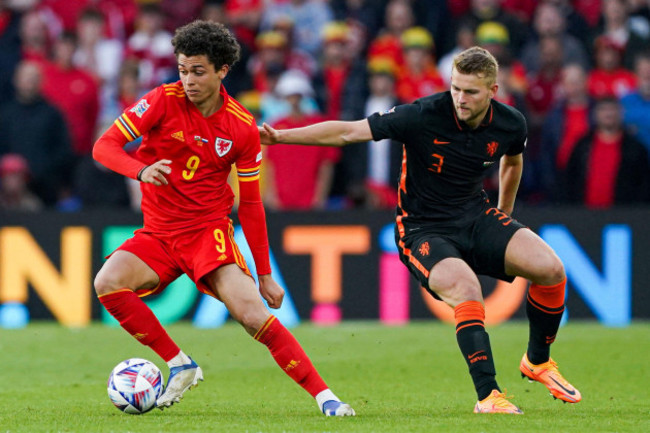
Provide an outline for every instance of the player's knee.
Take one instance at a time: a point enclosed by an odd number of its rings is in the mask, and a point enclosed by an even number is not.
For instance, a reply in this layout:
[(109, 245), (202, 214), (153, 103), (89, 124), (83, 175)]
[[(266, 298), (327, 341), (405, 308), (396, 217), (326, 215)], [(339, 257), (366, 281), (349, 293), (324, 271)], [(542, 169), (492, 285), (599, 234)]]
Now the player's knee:
[(558, 284), (566, 278), (565, 268), (561, 260), (554, 254), (545, 262), (542, 272), (540, 276), (538, 284), (547, 285), (545, 286)]
[(115, 278), (111, 277), (108, 273), (100, 271), (97, 275), (94, 280), (94, 286), (97, 296), (100, 296), (108, 294), (118, 290), (125, 287), (122, 285)]
[(264, 323), (268, 317), (268, 311), (264, 308), (260, 309), (257, 305), (249, 304), (245, 305), (242, 305), (230, 312), (234, 319), (238, 321), (246, 330), (249, 334), (254, 335)]

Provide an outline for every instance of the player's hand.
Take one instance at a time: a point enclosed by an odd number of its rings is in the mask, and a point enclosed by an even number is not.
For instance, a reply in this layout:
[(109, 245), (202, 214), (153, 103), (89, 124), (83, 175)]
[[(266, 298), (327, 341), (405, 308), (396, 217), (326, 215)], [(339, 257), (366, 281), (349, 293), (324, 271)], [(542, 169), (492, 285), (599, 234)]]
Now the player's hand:
[(171, 167), (168, 166), (173, 161), (169, 160), (163, 159), (152, 164), (144, 168), (140, 174), (139, 179), (142, 182), (147, 183), (151, 183), (157, 186), (168, 185), (168, 182), (165, 176), (171, 174)]
[(278, 285), (273, 279), (270, 274), (259, 276), (259, 289), (262, 296), (267, 302), (270, 308), (279, 309), (282, 304), (285, 292), (283, 288)]
[(279, 132), (266, 123), (263, 123), (263, 125), (258, 127), (258, 132), (259, 130), (261, 144), (268, 145), (273, 145), (279, 143)]

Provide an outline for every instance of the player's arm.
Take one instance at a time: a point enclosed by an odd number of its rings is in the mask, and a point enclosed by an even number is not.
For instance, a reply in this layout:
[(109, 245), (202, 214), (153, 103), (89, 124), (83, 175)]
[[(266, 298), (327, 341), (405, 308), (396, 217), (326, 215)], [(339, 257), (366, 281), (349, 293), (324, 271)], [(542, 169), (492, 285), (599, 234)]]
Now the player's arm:
[(509, 214), (513, 212), (516, 195), (521, 179), (523, 168), (523, 152), (515, 155), (503, 155), (500, 162), (499, 173), (499, 189), (498, 208)]
[(147, 165), (129, 155), (123, 148), (129, 141), (117, 127), (114, 123), (97, 141), (93, 148), (93, 158), (109, 169), (128, 177), (138, 180), (145, 183), (152, 183), (159, 186), (168, 184), (165, 174), (171, 173), (171, 169), (169, 165), (172, 161), (165, 159), (158, 161), (151, 165)]
[(284, 290), (272, 279), (269, 255), (269, 248), (265, 212), (261, 199), (259, 183), (259, 165), (256, 173), (250, 169), (238, 170), (240, 201), (238, 209), (239, 220), (243, 231), (252, 253), (258, 276), (260, 293), (271, 308), (279, 308), (283, 302)]
[(314, 124), (309, 126), (298, 128), (280, 130), (276, 130), (266, 123), (258, 128), (262, 144), (269, 145), (280, 143), (285, 144), (317, 145), (324, 146), (342, 146), (353, 143), (361, 142), (365, 142), (373, 140), (370, 126), (367, 119), (355, 121), (327, 121)]

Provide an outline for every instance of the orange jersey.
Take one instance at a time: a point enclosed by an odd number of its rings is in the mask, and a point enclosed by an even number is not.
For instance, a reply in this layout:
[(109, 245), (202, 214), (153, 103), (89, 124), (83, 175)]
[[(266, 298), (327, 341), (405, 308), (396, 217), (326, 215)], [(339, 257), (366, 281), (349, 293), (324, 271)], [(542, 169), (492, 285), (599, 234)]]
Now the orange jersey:
[(230, 213), (234, 202), (234, 195), (227, 181), (232, 163), (236, 165), (239, 181), (256, 181), (259, 177), (259, 171), (262, 157), (259, 135), (253, 116), (235, 100), (229, 96), (223, 86), (219, 89), (224, 102), (217, 112), (205, 119), (193, 103), (186, 98), (181, 81), (171, 84), (165, 84), (154, 89), (129, 108), (115, 121), (115, 125), (130, 142), (142, 136), (142, 142), (134, 157), (146, 166), (162, 159), (171, 159), (171, 174), (166, 176), (170, 185), (158, 186), (141, 182), (144, 228), (153, 231), (166, 231), (184, 229), (206, 222), (219, 220)]

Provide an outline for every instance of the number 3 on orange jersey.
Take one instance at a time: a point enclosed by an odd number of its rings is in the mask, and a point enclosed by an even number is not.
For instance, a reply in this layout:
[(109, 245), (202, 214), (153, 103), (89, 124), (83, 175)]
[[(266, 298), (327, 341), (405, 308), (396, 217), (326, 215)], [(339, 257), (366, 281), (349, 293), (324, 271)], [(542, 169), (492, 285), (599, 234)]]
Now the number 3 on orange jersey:
[(224, 232), (220, 229), (215, 229), (213, 233), (215, 239), (217, 243), (215, 246), (216, 250), (220, 253), (224, 253), (226, 250), (225, 237)]
[(187, 160), (186, 166), (188, 170), (183, 170), (182, 175), (185, 180), (191, 180), (194, 176), (195, 173), (198, 168), (200, 163), (200, 159), (198, 156), (194, 155)]

